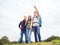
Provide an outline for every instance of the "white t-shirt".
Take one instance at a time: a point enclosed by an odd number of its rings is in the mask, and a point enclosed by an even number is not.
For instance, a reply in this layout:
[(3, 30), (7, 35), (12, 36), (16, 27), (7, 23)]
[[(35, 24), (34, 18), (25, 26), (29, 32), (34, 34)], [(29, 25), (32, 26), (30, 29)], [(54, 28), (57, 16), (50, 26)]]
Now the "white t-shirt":
[(38, 21), (39, 21), (39, 17), (38, 19), (35, 15), (32, 20), (32, 25), (35, 26), (39, 26)]

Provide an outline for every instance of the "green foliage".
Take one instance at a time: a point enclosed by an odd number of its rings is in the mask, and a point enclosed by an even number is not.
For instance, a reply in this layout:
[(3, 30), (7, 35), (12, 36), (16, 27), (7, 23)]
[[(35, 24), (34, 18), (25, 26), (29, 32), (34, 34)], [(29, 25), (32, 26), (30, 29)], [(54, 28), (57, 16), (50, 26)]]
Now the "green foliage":
[(56, 36), (52, 36), (47, 39), (43, 41), (48, 42), (50, 42), (56, 39), (59, 40), (60, 40), (60, 37)]
[(16, 41), (12, 41), (14, 42), (11, 42), (11, 44), (18, 44), (20, 42)]
[(5, 43), (9, 43), (9, 41), (8, 37), (4, 36), (3, 38), (2, 36), (1, 42)]
[(51, 41), (54, 43), (52, 44), (60, 45), (60, 40), (54, 39), (56, 40)]
[(0, 41), (0, 45), (56, 45), (60, 45), (60, 37), (56, 36), (52, 36), (45, 40), (41, 42), (37, 42), (37, 43), (31, 41), (31, 43), (27, 44), (23, 41), (23, 42), (24, 43), (20, 44), (19, 41), (16, 41), (10, 42), (7, 36), (3, 36), (1, 40)]
[(3, 44), (0, 39), (0, 45), (4, 45)]
[(3, 36), (1, 40), (0, 40), (2, 44), (3, 45), (7, 44), (5, 45), (11, 45), (11, 44), (7, 36)]

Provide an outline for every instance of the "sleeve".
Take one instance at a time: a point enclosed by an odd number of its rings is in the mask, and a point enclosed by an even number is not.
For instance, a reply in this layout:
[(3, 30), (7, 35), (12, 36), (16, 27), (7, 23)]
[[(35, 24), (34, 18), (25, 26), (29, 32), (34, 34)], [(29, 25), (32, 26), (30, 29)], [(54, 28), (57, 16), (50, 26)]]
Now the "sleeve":
[(22, 20), (19, 24), (19, 29), (20, 27), (20, 26), (22, 22)]

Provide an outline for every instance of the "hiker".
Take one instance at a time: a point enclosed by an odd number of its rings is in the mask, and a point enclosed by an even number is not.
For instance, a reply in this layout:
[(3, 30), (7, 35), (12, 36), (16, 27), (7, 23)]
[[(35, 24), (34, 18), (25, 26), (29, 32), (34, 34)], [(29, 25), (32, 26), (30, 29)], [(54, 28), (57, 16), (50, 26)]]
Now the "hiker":
[(31, 41), (31, 38), (32, 26), (31, 20), (31, 16), (29, 14), (28, 19), (26, 23), (26, 32), (28, 36), (28, 43), (32, 42)]
[(41, 40), (40, 31), (41, 23), (42, 25), (41, 16), (40, 16), (38, 11), (35, 5), (34, 7), (35, 9), (33, 18), (32, 19), (32, 24), (34, 32), (35, 42), (40, 42)]
[(26, 21), (27, 17), (25, 16), (24, 15), (24, 19), (20, 22), (19, 27), (21, 29), (20, 36), (20, 43), (24, 42), (23, 41), (22, 38), (23, 40), (23, 34), (25, 34), (25, 42), (28, 43), (28, 41), (26, 31)]

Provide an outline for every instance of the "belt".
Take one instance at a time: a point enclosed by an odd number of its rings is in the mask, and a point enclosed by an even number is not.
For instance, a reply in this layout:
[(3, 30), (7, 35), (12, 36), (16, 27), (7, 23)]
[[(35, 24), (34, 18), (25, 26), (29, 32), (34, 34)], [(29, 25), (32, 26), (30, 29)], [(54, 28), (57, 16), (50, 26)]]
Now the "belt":
[(34, 22), (31, 24), (37, 23), (39, 22)]

